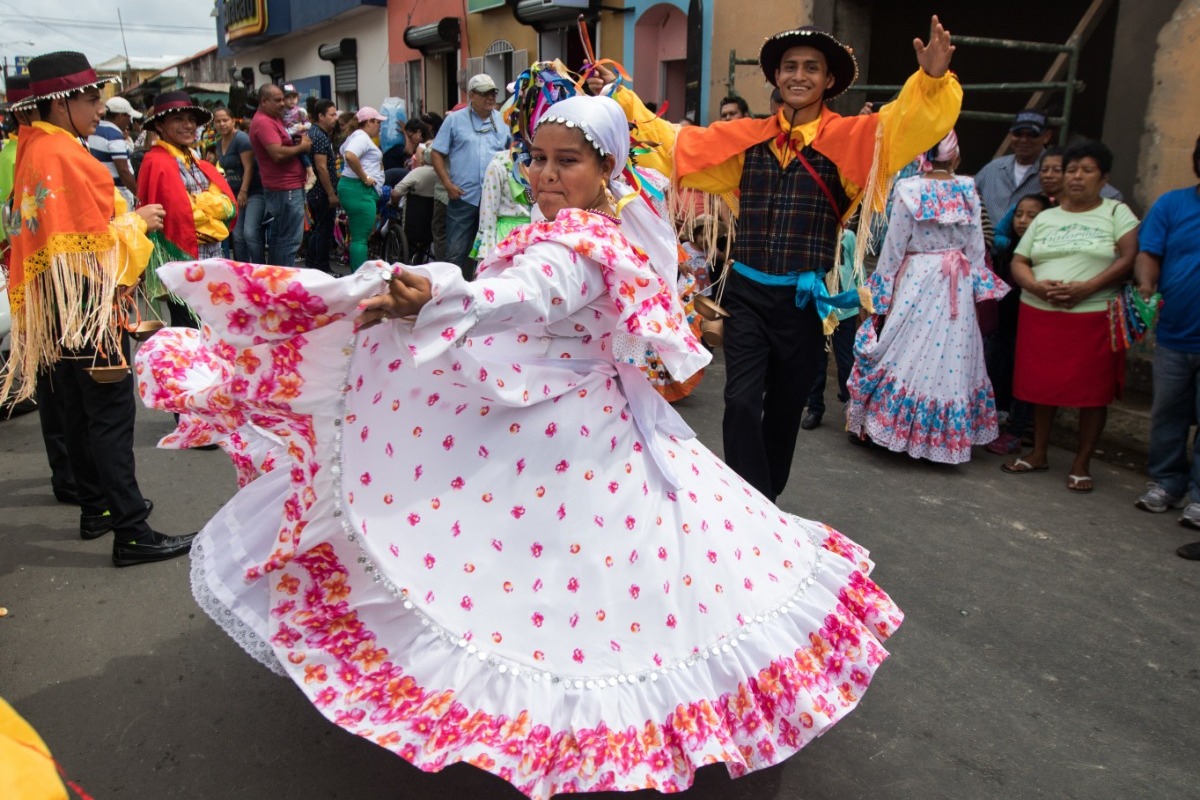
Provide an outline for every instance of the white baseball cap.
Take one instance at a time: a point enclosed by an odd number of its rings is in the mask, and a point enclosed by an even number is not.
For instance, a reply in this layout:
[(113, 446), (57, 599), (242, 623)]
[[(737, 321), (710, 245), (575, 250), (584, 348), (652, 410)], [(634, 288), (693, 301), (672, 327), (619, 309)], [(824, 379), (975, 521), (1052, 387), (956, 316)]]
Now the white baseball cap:
[(498, 91), (498, 87), (491, 76), (487, 74), (477, 74), (469, 79), (467, 86), (468, 92), (474, 92), (484, 94), (494, 91)]
[(144, 115), (133, 108), (129, 101), (123, 97), (115, 96), (106, 101), (106, 109), (109, 113), (118, 114), (127, 114), (133, 119), (141, 119)]

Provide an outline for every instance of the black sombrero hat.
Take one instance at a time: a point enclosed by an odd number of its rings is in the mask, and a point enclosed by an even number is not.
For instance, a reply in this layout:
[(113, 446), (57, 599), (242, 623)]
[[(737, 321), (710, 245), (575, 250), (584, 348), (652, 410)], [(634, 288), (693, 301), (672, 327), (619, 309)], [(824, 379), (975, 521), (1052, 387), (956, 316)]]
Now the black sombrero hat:
[(148, 126), (169, 114), (181, 111), (190, 111), (197, 114), (199, 124), (206, 125), (212, 118), (212, 113), (196, 103), (189, 94), (183, 91), (169, 91), (161, 94), (156, 97), (150, 110), (146, 113), (143, 125)]
[(813, 47), (825, 55), (829, 69), (834, 78), (834, 86), (825, 92), (825, 99), (831, 99), (846, 91), (858, 78), (858, 67), (851, 48), (835, 38), (829, 33), (815, 26), (805, 26), (800, 28), (779, 33), (767, 39), (760, 50), (759, 64), (770, 85), (776, 86), (776, 74), (783, 56), (789, 49), (801, 46)]
[(6, 87), (6, 102), (0, 105), (0, 111), (19, 111), (32, 105), (32, 95), (29, 86), (30, 82), (28, 75), (7, 76), (5, 81)]
[(84, 54), (72, 51), (60, 51), (33, 57), (28, 63), (30, 97), (23, 103), (32, 104), (42, 100), (66, 98), (75, 92), (91, 88), (97, 88), (110, 83), (119, 83), (119, 79), (114, 76), (98, 76)]

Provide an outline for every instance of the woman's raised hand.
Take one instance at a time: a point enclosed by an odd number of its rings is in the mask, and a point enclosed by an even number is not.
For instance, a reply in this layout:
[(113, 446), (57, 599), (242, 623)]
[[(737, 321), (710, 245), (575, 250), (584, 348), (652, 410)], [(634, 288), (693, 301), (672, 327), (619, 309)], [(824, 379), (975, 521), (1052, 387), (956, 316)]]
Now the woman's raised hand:
[(919, 65), (925, 73), (934, 78), (941, 78), (948, 70), (952, 55), (955, 49), (949, 33), (941, 24), (938, 18), (935, 14), (931, 20), (931, 27), (928, 45), (917, 38), (913, 40), (913, 44)]
[(388, 281), (388, 292), (362, 302), (359, 306), (361, 312), (355, 321), (356, 329), (363, 329), (371, 327), (386, 319), (414, 316), (432, 299), (431, 283), (427, 278), (400, 269)]

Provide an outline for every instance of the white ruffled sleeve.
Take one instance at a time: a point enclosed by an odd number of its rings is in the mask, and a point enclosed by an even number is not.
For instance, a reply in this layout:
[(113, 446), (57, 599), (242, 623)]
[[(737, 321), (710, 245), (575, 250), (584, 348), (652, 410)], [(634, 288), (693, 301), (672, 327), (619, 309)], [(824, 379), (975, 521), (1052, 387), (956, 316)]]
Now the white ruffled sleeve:
[(513, 258), (511, 264), (493, 277), (480, 278), (473, 282), (466, 281), (456, 265), (439, 263), (408, 267), (408, 271), (428, 277), (432, 284), (433, 299), (422, 309), (404, 339), (415, 364), (423, 363), (439, 355), (466, 336), (484, 335), (526, 325), (546, 325), (570, 316), (606, 292), (602, 272), (594, 262), (557, 243), (540, 241)]

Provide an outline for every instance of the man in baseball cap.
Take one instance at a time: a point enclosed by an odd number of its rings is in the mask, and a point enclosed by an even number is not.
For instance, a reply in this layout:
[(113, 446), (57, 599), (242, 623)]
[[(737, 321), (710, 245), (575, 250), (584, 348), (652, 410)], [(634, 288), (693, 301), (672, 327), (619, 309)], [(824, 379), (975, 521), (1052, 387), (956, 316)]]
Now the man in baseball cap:
[(137, 181), (130, 163), (130, 150), (127, 138), (132, 119), (141, 119), (143, 114), (134, 109), (130, 102), (122, 97), (116, 96), (105, 101), (105, 118), (98, 124), (95, 132), (88, 136), (87, 145), (92, 154), (105, 166), (112, 177), (114, 184), (121, 193), (130, 209), (134, 208), (137, 189)]
[(1010, 129), (1012, 140), (1013, 153), (996, 159), (984, 166), (976, 175), (976, 186), (992, 221), (1001, 220), (1006, 214), (1021, 198), (1042, 191), (1038, 175), (1038, 167), (1043, 151), (1051, 136), (1045, 114), (1034, 109), (1024, 109), (1016, 114)]
[(458, 265), (468, 280), (473, 279), (475, 264), (470, 255), (478, 230), (483, 175), (494, 154), (508, 146), (509, 131), (496, 107), (499, 90), (493, 78), (486, 74), (476, 74), (467, 81), (468, 106), (448, 114), (433, 143), (431, 162), (449, 197), (446, 214), (447, 252), (438, 256)]

